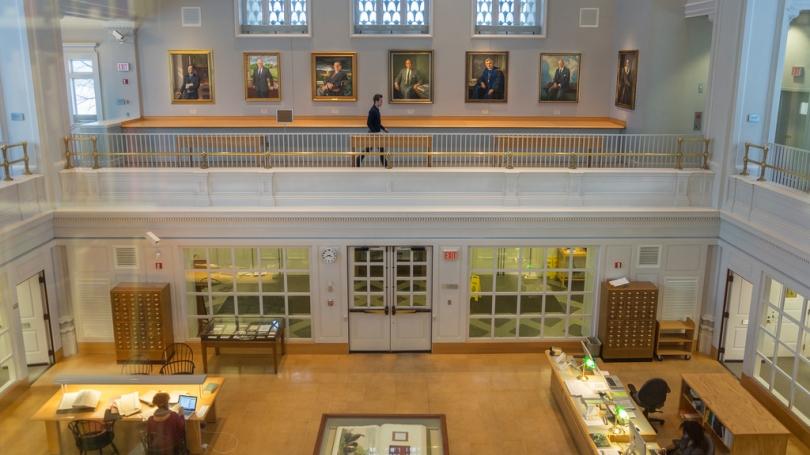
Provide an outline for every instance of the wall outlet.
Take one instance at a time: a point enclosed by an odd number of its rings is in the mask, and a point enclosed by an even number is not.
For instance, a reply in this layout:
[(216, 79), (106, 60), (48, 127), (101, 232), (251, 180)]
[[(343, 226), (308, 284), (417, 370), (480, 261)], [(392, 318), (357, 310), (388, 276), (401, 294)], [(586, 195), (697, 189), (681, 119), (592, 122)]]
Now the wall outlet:
[(260, 112), (262, 114), (266, 114), (268, 113), (268, 109), (261, 109)]
[(482, 112), (482, 114), (489, 114), (489, 110), (487, 109), (483, 109)]
[(415, 110), (413, 109), (407, 109), (407, 114), (414, 114), (415, 112)]
[(555, 110), (553, 111), (554, 115), (560, 115), (561, 113), (561, 111), (559, 110)]
[(339, 109), (335, 108), (334, 108), (330, 110), (332, 114), (337, 114), (339, 113)]
[(197, 112), (197, 110), (195, 109), (190, 109), (190, 114), (196, 114)]

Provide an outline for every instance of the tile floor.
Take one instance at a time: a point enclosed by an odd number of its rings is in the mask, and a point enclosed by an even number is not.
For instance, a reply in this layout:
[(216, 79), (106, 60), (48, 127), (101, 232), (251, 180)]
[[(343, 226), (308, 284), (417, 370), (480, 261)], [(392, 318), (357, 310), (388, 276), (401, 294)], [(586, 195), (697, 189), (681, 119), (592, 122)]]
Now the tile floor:
[[(327, 413), (443, 413), (447, 418), (450, 451), (454, 455), (507, 455), (574, 454), (576, 450), (549, 392), (550, 367), (543, 354), (432, 355), (428, 354), (354, 354), (350, 355), (287, 355), (281, 362), (279, 375), (272, 375), (272, 357), (259, 355), (229, 355), (213, 357), (209, 365), (209, 373), (226, 377), (217, 402), (218, 421), (204, 429), (203, 440), (210, 445), (207, 454), (309, 455), (313, 453), (321, 415)], [(0, 414), (0, 451), (4, 454), (25, 454), (44, 455), (46, 451), (44, 424), (27, 420), (58, 388), (50, 384), (58, 374), (120, 374), (120, 366), (114, 362), (114, 354), (81, 354), (68, 358), (51, 368), (22, 396)], [(677, 398), (680, 374), (684, 372), (726, 372), (722, 365), (702, 355), (696, 355), (689, 361), (673, 357), (660, 362), (624, 363), (606, 363), (604, 369), (619, 376), (625, 384), (633, 383), (639, 386), (649, 377), (664, 377), (673, 389), (663, 413), (666, 423), (660, 428), (659, 441), (665, 443), (678, 435)], [(116, 425), (116, 443), (122, 454), (138, 453), (137, 432), (141, 422)], [(810, 454), (809, 450), (791, 436), (788, 455)], [(68, 432), (62, 431), (63, 454), (78, 453)]]

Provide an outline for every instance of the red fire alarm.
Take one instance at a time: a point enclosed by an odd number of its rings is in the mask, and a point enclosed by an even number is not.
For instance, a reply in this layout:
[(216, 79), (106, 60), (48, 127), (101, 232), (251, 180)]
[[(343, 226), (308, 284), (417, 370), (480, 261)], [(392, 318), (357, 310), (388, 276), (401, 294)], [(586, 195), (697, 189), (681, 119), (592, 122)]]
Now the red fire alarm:
[(614, 268), (618, 269), (622, 268), (622, 263), (620, 262), (615, 262), (614, 267)]
[(160, 262), (155, 263), (156, 269), (163, 269), (163, 264)]
[(128, 85), (128, 79), (123, 79), (123, 83), (124, 85)]

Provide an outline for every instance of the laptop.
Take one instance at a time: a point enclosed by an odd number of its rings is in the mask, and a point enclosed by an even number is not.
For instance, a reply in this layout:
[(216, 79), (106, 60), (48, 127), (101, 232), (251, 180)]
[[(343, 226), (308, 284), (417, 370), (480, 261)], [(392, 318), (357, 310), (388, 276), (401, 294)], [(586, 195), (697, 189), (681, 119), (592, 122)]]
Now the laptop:
[(183, 409), (183, 416), (186, 421), (194, 414), (196, 407), (197, 397), (193, 396), (184, 395), (180, 395), (178, 403)]

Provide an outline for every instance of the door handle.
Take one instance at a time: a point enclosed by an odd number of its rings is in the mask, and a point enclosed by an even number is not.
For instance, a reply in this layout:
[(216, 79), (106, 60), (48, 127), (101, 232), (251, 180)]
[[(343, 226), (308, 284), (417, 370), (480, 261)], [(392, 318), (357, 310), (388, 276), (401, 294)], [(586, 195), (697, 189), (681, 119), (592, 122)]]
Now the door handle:
[(396, 306), (392, 304), (392, 315), (396, 315), (397, 311), (396, 310)]
[(400, 313), (403, 314), (412, 314), (418, 312), (415, 310), (400, 310)]
[(388, 305), (385, 305), (384, 309), (385, 315), (388, 315), (389, 314)]

